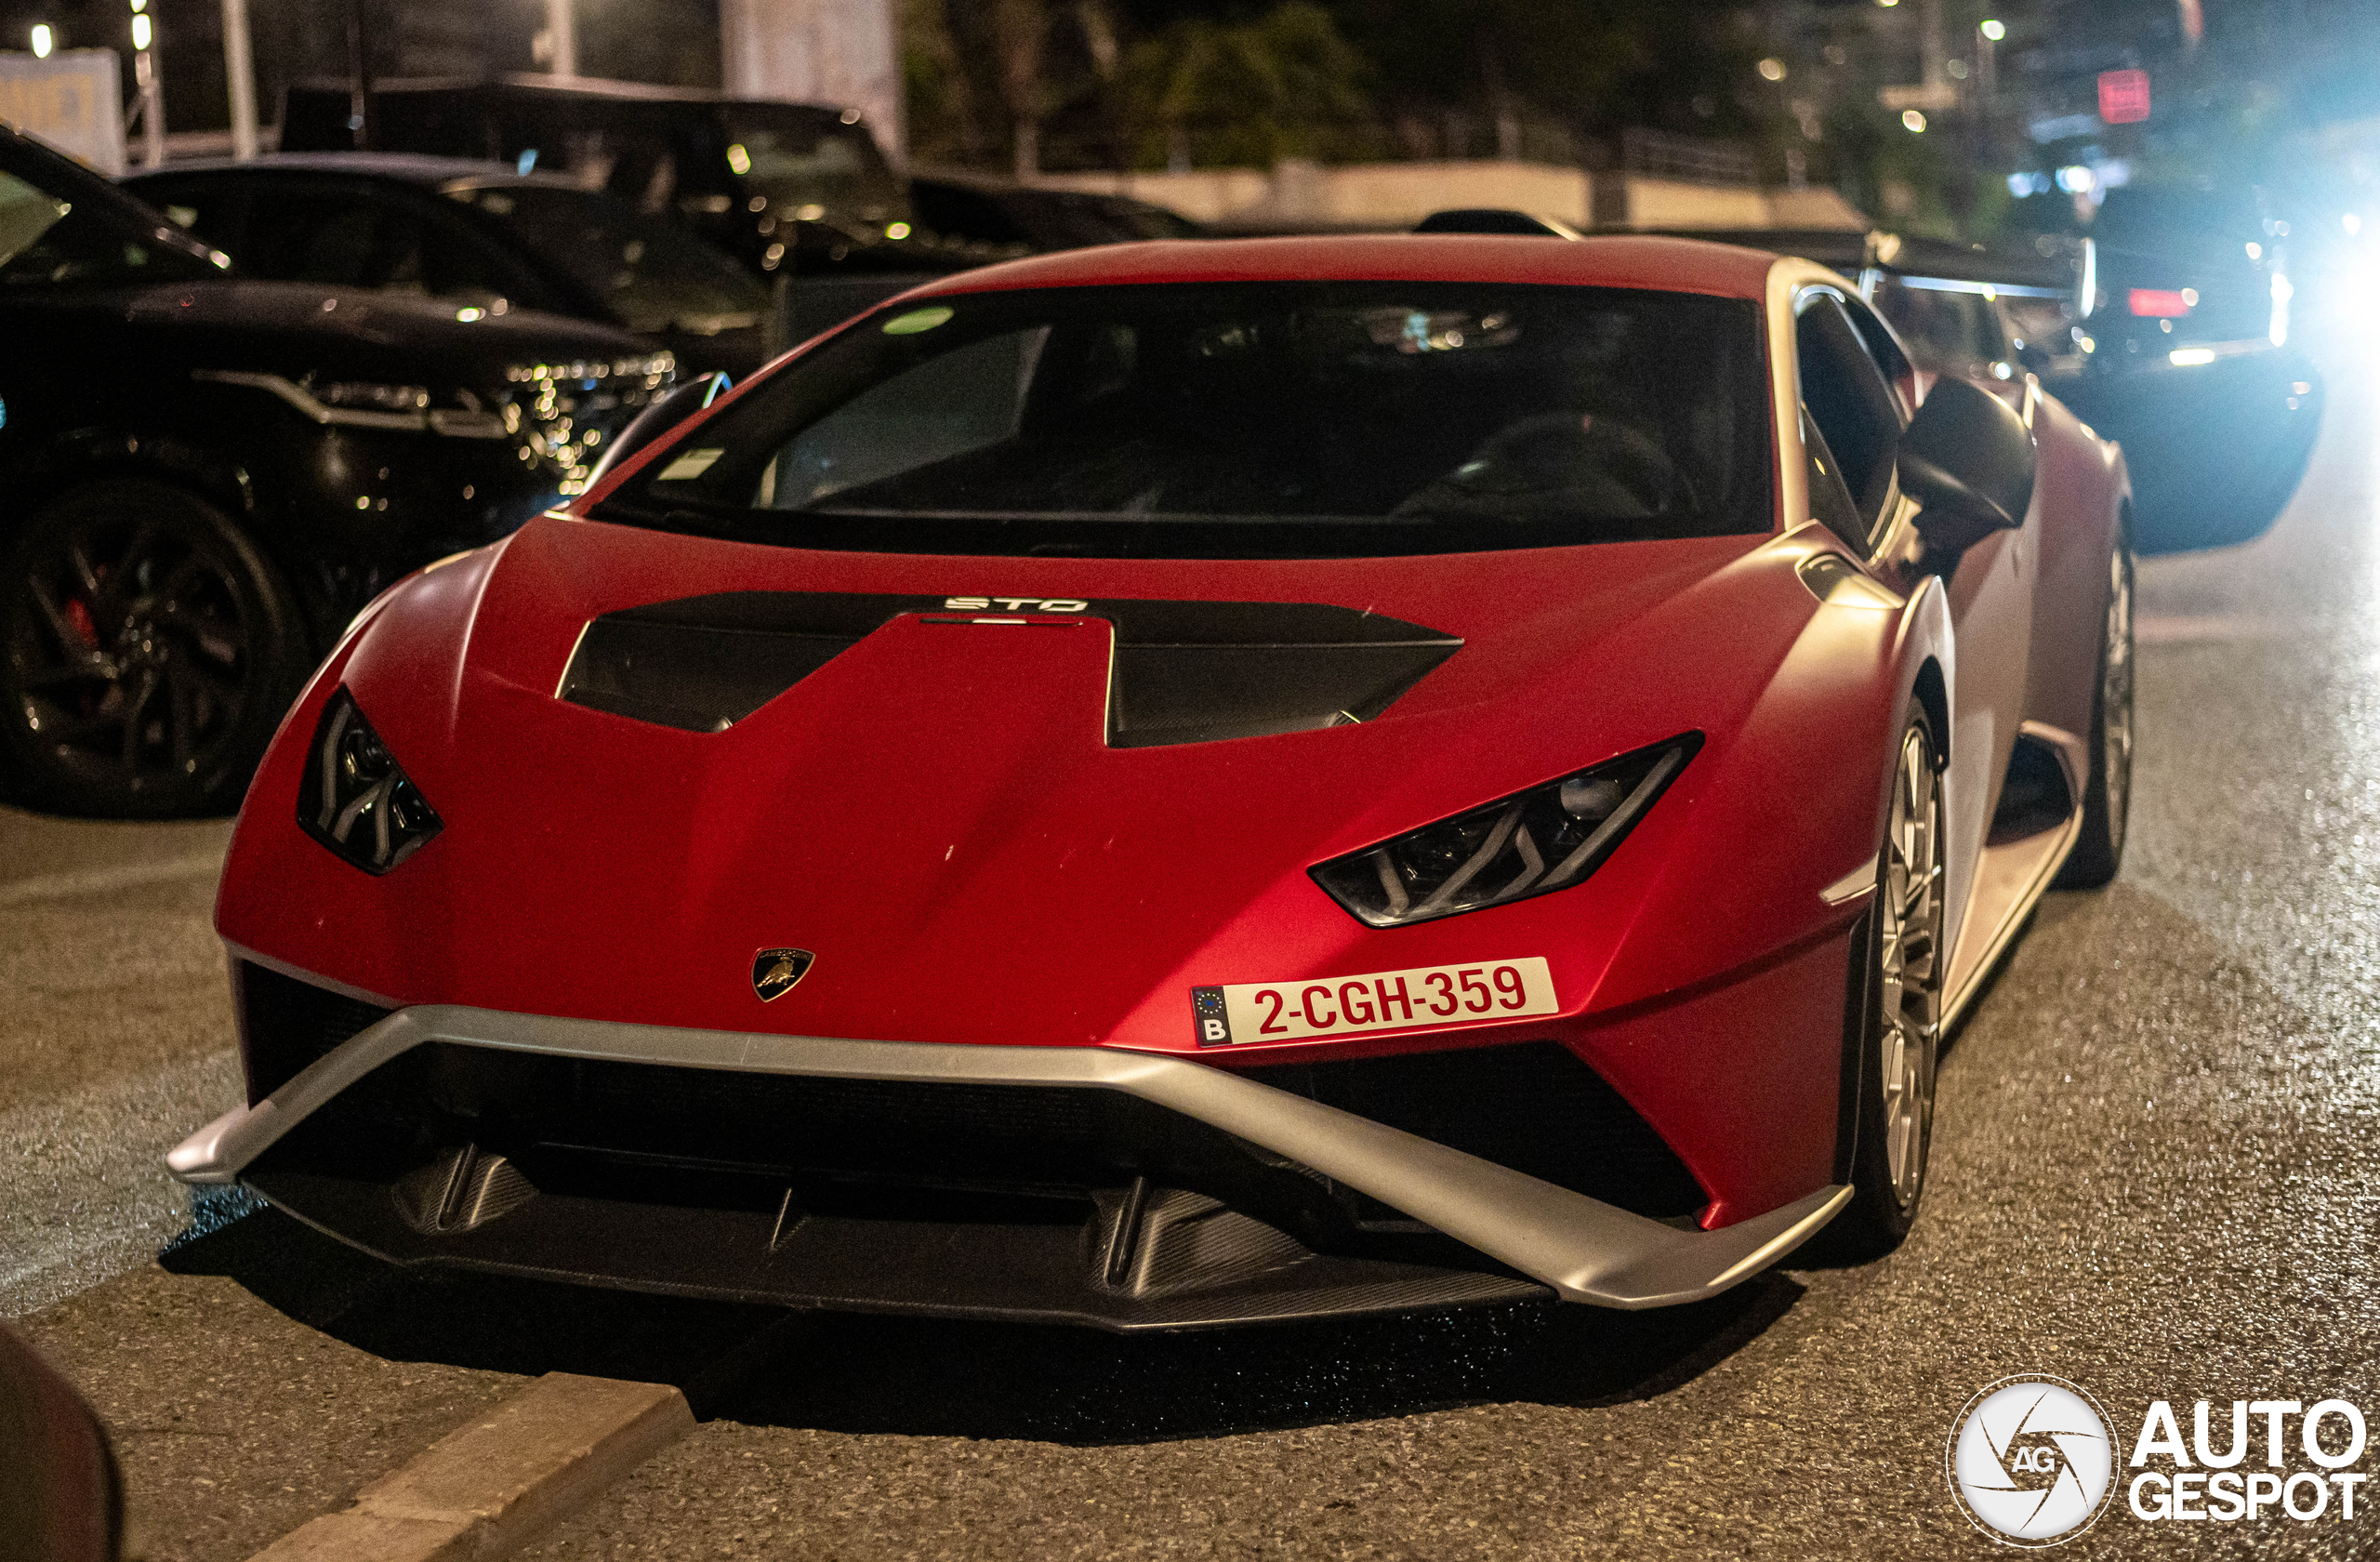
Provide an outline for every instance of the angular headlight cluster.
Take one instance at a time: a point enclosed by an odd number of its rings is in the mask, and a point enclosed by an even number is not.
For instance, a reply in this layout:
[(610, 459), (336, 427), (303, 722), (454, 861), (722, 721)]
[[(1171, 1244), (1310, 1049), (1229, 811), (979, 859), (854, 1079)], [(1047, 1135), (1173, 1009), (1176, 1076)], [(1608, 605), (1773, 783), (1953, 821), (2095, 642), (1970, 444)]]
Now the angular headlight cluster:
[(1356, 917), (1372, 927), (1401, 926), (1549, 893), (1580, 882), (1603, 862), (1701, 746), (1701, 734), (1690, 733), (1395, 838), (1376, 847), (1325, 863), (1310, 870), (1316, 882)]
[(300, 788), (297, 818), (305, 831), (350, 864), (376, 875), (386, 873), (440, 831), (443, 823), (367, 722), (352, 696), (342, 687), (328, 703), (317, 726), (307, 772)]

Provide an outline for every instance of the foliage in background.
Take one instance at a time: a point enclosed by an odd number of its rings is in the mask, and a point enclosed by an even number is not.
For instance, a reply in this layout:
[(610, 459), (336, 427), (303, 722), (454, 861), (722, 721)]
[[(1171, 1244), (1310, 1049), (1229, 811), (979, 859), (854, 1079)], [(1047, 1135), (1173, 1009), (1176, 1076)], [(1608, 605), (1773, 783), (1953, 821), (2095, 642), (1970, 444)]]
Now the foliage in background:
[(989, 167), (1010, 163), (1052, 167), (1266, 166), (1281, 158), (1509, 157), (1607, 165), (1616, 159), (1619, 131), (1640, 125), (1712, 139), (1773, 136), (1779, 110), (1743, 88), (1760, 51), (1739, 9), (1643, 0), (903, 0), (912, 141), (920, 161)]
[(1267, 167), (1283, 158), (1328, 152), (1333, 130), (1369, 116), (1368, 62), (1342, 36), (1328, 11), (1310, 0), (1289, 0), (1261, 15), (1237, 23), (1186, 17), (1130, 48), (1118, 85), (1126, 106), (1131, 161), (1140, 166), (1212, 165)]

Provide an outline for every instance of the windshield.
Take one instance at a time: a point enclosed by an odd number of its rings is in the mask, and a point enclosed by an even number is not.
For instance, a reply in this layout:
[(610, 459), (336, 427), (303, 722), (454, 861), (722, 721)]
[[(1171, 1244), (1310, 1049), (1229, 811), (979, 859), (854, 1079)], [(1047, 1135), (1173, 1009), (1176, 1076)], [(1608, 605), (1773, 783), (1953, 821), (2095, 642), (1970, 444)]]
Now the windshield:
[(121, 285), (130, 283), (179, 281), (213, 274), (208, 265), (177, 245), (172, 235), (142, 241), (141, 229), (125, 218), (146, 214), (108, 198), (112, 192), (86, 192), (62, 181), (60, 189), (46, 189), (0, 167), (0, 285), (16, 287)]
[(1291, 283), (1057, 289), (955, 297), (868, 317), (785, 370), (651, 465), (597, 514), (666, 527), (794, 545), (888, 551), (1169, 556), (1368, 556), (1762, 532), (1771, 525), (1765, 400), (1758, 312), (1752, 302), (1648, 291), (1508, 285)]
[(588, 288), (629, 330), (657, 334), (674, 327), (705, 335), (756, 325), (769, 306), (764, 287), (730, 258), (677, 225), (644, 216), (603, 195), (570, 189), (522, 184), (450, 189), (451, 197), (478, 207), (510, 229), (522, 244)]

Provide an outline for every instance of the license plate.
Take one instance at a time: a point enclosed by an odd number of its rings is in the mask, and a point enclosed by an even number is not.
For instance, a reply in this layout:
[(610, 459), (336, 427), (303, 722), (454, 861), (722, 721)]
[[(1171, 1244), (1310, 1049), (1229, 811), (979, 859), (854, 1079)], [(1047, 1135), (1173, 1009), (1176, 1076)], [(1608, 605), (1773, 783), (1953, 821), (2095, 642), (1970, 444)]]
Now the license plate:
[(1191, 991), (1195, 1034), (1198, 1046), (1214, 1046), (1292, 1040), (1485, 1023), (1556, 1013), (1557, 1003), (1546, 960), (1534, 957), (1289, 982), (1195, 986)]

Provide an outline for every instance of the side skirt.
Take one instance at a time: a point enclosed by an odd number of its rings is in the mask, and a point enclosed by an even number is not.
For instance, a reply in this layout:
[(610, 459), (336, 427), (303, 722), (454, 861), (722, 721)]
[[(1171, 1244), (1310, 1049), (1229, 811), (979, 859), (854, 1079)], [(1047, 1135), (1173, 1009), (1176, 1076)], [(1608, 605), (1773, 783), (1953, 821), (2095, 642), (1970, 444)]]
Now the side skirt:
[[(2082, 815), (2080, 801), (2088, 772), (2087, 749), (2080, 737), (2043, 722), (2023, 721), (2010, 767), (2012, 777), (2029, 758), (2053, 760), (2064, 790), (2063, 811), (2017, 817), (2004, 825), (2013, 812), (2006, 792), (1990, 838), (1980, 854), (1959, 943), (1953, 954), (1942, 1022), (1945, 1033), (1957, 1023), (2056, 875), (2079, 839)], [(2024, 828), (2037, 820), (2046, 827)]]

